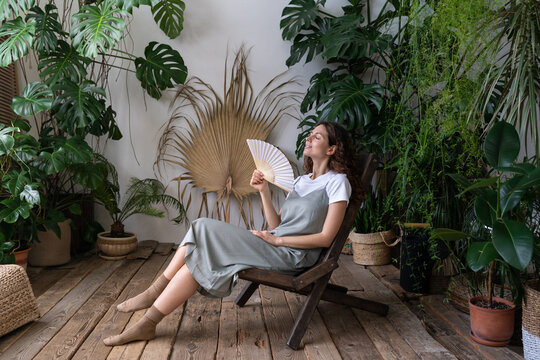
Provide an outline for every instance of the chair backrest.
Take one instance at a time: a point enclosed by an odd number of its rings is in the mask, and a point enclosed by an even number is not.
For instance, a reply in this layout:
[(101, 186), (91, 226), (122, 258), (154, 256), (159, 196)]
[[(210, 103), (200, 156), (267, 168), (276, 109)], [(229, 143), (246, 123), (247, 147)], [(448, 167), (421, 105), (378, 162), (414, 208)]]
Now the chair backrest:
[[(362, 200), (354, 200), (349, 202), (342, 224), (330, 247), (323, 251), (320, 258), (320, 261), (324, 261), (333, 258), (338, 258), (353, 226), (356, 215), (361, 205)], [(361, 155), (360, 160), (360, 166), (364, 169), (361, 173), (361, 182), (364, 186), (364, 189), (368, 189), (378, 165), (378, 161), (375, 155), (366, 153)]]

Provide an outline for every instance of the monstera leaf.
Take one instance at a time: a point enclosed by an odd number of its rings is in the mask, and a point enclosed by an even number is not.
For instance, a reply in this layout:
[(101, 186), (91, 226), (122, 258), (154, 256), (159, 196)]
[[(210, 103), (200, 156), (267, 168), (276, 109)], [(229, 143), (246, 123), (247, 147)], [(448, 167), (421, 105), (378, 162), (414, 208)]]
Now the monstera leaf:
[(76, 83), (85, 78), (87, 74), (85, 67), (92, 61), (89, 58), (81, 56), (77, 51), (66, 42), (62, 40), (59, 40), (57, 48), (51, 52), (41, 55), (38, 68), (40, 71), (40, 78), (47, 84), (51, 86), (62, 79), (68, 79)]
[(16, 95), (13, 99), (12, 108), (17, 115), (24, 116), (29, 116), (34, 115), (42, 111), (50, 109), (53, 101), (53, 92), (46, 85), (39, 82), (32, 82), (27, 84), (23, 92), (22, 97)]
[(146, 5), (155, 6), (158, 2), (159, 4), (159, 0), (116, 0), (116, 5), (123, 10), (128, 11), (126, 12), (132, 13), (132, 9), (133, 7), (137, 7), (137, 8), (141, 5)]
[(382, 34), (373, 28), (362, 27), (363, 17), (358, 15), (347, 15), (332, 20), (329, 28), (322, 37), (321, 41), (324, 46), (325, 50), (322, 55), (325, 58), (346, 57), (350, 59), (355, 59), (369, 57), (378, 52), (382, 52), (388, 48), (391, 40), (391, 36)]
[(163, 0), (158, 2), (155, 6), (152, 6), (152, 11), (155, 21), (163, 32), (172, 39), (178, 37), (183, 28), (183, 22), (185, 5), (183, 1), (179, 0)]
[(7, 36), (7, 38), (0, 45), (0, 67), (5, 67), (28, 53), (28, 49), (33, 45), (35, 30), (35, 21), (31, 20), (26, 23), (25, 24), (21, 17), (17, 17), (16, 19), (5, 22), (0, 28), (0, 37)]
[(57, 46), (59, 37), (66, 34), (62, 31), (62, 27), (58, 20), (58, 15), (57, 8), (54, 4), (50, 3), (45, 6), (45, 13), (41, 8), (37, 6), (30, 9), (31, 13), (26, 16), (26, 20), (34, 19), (36, 23), (36, 35), (34, 45), (35, 50), (39, 52), (48, 52), (54, 50)]
[(0, 23), (9, 18), (13, 15), (17, 15), (20, 11), (25, 12), (34, 5), (35, 0), (0, 0)]
[(54, 100), (53, 109), (56, 114), (59, 126), (71, 135), (76, 135), (76, 129), (88, 126), (98, 119), (104, 109), (104, 105), (95, 95), (107, 96), (102, 88), (98, 87), (91, 81), (85, 80), (79, 85), (67, 79), (54, 85), (52, 89), (62, 93)]
[(333, 84), (328, 95), (321, 103), (326, 103), (321, 113), (322, 118), (332, 121), (338, 122), (349, 129), (358, 128), (368, 124), (371, 120), (373, 108), (380, 110), (382, 103), (383, 88), (378, 84), (364, 84), (359, 78), (349, 75), (341, 81)]
[(161, 96), (161, 90), (174, 87), (173, 80), (176, 84), (184, 82), (187, 76), (187, 69), (179, 53), (168, 45), (155, 42), (150, 42), (145, 49), (145, 58), (139, 57), (135, 59), (136, 73), (137, 78), (141, 81), (142, 87), (147, 90), (150, 95), (158, 100)]
[(93, 5), (87, 5), (82, 7), (80, 11), (72, 16), (72, 26), (70, 34), (73, 40), (73, 45), (79, 53), (92, 58), (97, 56), (99, 51), (106, 52), (115, 46), (122, 37), (125, 25), (125, 21), (121, 16), (128, 15), (125, 11), (116, 7), (115, 1), (111, 0), (105, 0), (99, 6)]
[(289, 67), (299, 62), (306, 55), (305, 61), (309, 62), (317, 55), (321, 53), (324, 49), (323, 45), (321, 42), (321, 38), (327, 30), (331, 20), (327, 18), (319, 18), (315, 20), (318, 26), (318, 30), (313, 29), (313, 31), (300, 33), (295, 36), (290, 51), (290, 55), (285, 64)]
[(282, 38), (285, 40), (290, 40), (294, 38), (303, 30), (309, 29), (311, 26), (313, 21), (320, 16), (319, 6), (324, 6), (326, 0), (321, 0), (317, 1), (313, 0), (292, 0), (284, 9), (282, 13), (282, 18), (280, 22), (280, 27), (282, 30)]
[(325, 96), (329, 91), (332, 84), (335, 80), (333, 75), (334, 71), (330, 69), (326, 68), (313, 76), (310, 80), (310, 86), (301, 104), (300, 109), (302, 113), (306, 113), (318, 104)]

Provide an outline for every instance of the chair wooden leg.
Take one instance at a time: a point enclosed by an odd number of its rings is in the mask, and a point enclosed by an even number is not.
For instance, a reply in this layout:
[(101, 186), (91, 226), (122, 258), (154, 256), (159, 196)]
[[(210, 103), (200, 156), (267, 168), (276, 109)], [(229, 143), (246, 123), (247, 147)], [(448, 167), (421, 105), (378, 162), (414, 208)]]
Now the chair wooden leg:
[(294, 325), (287, 340), (287, 345), (296, 351), (299, 347), (302, 339), (308, 326), (312, 316), (324, 292), (330, 278), (331, 272), (315, 282), (311, 292), (309, 294), (298, 314)]
[(235, 300), (235, 302), (238, 306), (243, 307), (257, 288), (258, 288), (259, 284), (255, 282), (248, 282), (247, 284), (237, 297)]

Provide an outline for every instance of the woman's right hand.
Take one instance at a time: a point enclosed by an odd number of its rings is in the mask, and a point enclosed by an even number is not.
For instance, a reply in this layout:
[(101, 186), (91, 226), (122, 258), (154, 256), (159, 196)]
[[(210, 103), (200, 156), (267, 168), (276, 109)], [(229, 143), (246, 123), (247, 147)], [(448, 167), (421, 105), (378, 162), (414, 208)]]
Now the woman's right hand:
[(265, 192), (268, 188), (268, 184), (267, 180), (264, 179), (264, 176), (262, 172), (258, 170), (254, 170), (250, 183), (251, 186), (260, 192)]

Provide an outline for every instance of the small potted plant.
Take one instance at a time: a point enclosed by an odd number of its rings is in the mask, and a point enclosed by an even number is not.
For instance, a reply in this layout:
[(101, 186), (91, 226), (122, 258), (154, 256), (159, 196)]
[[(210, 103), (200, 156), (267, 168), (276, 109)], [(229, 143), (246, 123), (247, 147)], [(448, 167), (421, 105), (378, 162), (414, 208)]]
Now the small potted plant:
[[(521, 211), (525, 193), (540, 183), (540, 167), (527, 163), (515, 163), (520, 150), (519, 136), (513, 126), (503, 121), (494, 125), (487, 135), (483, 144), (483, 150), (488, 163), (493, 169), (493, 175), (471, 184), (466, 178), (455, 174), (449, 175), (466, 189), (462, 193), (471, 192), (473, 196), (475, 214), (479, 221), (490, 230), (487, 239), (473, 239), (468, 247), (466, 257), (468, 266), (474, 271), (487, 270), (487, 289), (485, 296), (472, 297), (469, 301), (471, 320), (471, 337), (476, 341), (486, 345), (501, 346), (508, 344), (513, 333), (516, 304), (521, 301), (523, 290), (520, 275), (527, 267), (532, 259), (534, 243), (533, 234), (522, 215)], [(494, 278), (497, 271), (509, 280), (515, 302), (493, 296)], [(446, 234), (440, 236), (450, 239), (466, 238), (470, 235), (447, 229), (439, 229)]]
[(392, 228), (392, 222), (393, 218), (392, 207), (388, 200), (383, 195), (382, 191), (377, 191), (370, 187), (360, 209), (356, 216), (354, 225), (355, 229), (349, 236), (352, 245), (354, 262), (363, 265), (385, 265), (390, 263), (391, 259), (391, 247), (395, 245), (399, 242), (399, 227)]
[(120, 207), (120, 190), (118, 180), (118, 176), (112, 164), (108, 169), (108, 174), (107, 178), (94, 192), (95, 201), (105, 207), (113, 221), (109, 231), (98, 233), (97, 245), (101, 252), (100, 256), (104, 258), (113, 260), (122, 258), (137, 248), (137, 239), (135, 234), (124, 230), (124, 221), (131, 216), (137, 214), (142, 214), (161, 218), (164, 217), (164, 212), (154, 206), (160, 204), (174, 208), (180, 214), (171, 220), (179, 223), (185, 219), (185, 210), (182, 204), (175, 198), (166, 194), (164, 185), (158, 180), (149, 178), (141, 180), (133, 177), (125, 194), (126, 198)]

